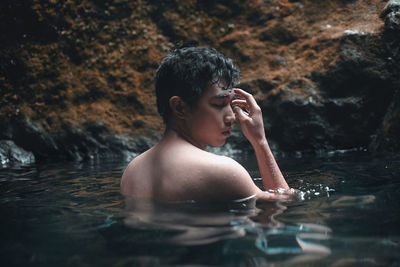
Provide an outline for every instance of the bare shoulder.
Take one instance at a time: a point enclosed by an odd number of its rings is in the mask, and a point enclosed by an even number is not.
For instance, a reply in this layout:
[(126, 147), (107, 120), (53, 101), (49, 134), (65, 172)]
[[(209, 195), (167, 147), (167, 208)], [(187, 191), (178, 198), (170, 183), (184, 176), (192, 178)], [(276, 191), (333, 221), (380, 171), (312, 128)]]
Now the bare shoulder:
[(250, 175), (244, 167), (232, 158), (224, 156), (221, 156), (206, 152), (208, 155), (207, 159), (204, 165), (202, 165), (204, 176), (209, 187), (209, 192), (223, 200), (231, 200), (243, 198), (256, 194), (259, 191), (257, 186), (254, 183)]
[(208, 153), (208, 160), (207, 165), (209, 166), (208, 170), (214, 172), (215, 172), (221, 176), (225, 176), (226, 174), (230, 175), (239, 176), (248, 176), (250, 177), (246, 169), (239, 163), (235, 160), (229, 157), (225, 156), (216, 155), (211, 153), (205, 152)]
[(139, 155), (132, 160), (130, 162), (126, 167), (122, 177), (122, 179), (126, 179), (127, 177), (132, 176), (132, 174), (135, 170), (144, 160), (145, 157), (146, 159), (146, 154), (149, 152), (147, 151), (142, 154)]
[[(149, 176), (148, 169), (148, 155), (149, 151), (147, 151), (142, 154), (136, 157), (129, 163), (125, 169), (121, 178), (120, 184), (121, 192), (125, 195), (132, 195), (139, 188), (146, 186), (145, 182), (150, 180), (146, 179), (142, 179), (143, 176)], [(148, 194), (150, 193), (148, 189), (142, 193)]]

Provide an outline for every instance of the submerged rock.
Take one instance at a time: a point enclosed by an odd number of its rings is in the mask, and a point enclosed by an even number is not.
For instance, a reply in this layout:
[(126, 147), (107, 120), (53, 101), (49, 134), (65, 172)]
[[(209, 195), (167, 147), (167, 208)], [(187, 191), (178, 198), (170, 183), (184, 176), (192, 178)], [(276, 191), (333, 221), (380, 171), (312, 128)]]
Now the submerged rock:
[(35, 162), (35, 158), (32, 152), (27, 151), (16, 145), (13, 141), (9, 140), (0, 140), (0, 167), (5, 167), (16, 164), (31, 164)]

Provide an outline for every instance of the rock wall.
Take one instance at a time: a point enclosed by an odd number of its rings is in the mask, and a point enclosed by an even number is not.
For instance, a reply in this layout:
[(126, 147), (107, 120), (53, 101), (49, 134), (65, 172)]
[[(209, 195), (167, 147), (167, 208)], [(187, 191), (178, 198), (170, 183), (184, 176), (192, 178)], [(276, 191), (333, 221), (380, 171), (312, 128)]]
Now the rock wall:
[[(215, 47), (236, 60), (243, 73), (241, 86), (252, 92), (263, 109), (267, 134), (275, 149), (281, 151), (309, 151), (363, 148), (375, 151), (399, 151), (399, 68), (400, 64), (399, 37), (399, 1), (363, 0), (334, 0), (328, 1), (306, 0), (221, 1), (87, 0), (75, 1), (3, 0), (0, 4), (0, 140), (7, 140), (34, 154), (37, 160), (56, 158), (79, 159), (118, 156), (131, 157), (152, 145), (162, 135), (163, 125), (157, 113), (152, 81), (155, 69), (164, 55), (184, 42)], [(248, 144), (238, 136), (232, 145), (241, 146)]]

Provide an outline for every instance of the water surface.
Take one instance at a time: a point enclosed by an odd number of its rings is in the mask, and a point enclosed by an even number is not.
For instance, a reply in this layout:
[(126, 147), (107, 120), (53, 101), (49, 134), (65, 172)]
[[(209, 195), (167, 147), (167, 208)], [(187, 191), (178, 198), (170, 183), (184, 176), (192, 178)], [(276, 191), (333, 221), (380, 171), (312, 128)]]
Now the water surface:
[[(372, 156), (366, 153), (338, 154), (297, 158), (283, 158), (278, 161), (290, 185), (302, 191), (302, 199), (286, 202), (251, 203), (201, 204), (192, 202), (178, 203), (162, 203), (124, 199), (119, 192), (119, 181), (126, 162), (112, 160), (82, 163), (57, 163), (0, 169), (1, 244), (0, 251), (2, 266), (160, 266), (195, 265), (264, 266), (269, 264), (279, 266), (400, 266), (400, 157), (391, 155), (381, 156)], [(243, 155), (237, 159), (249, 169), (257, 184), (261, 185), (254, 157)]]

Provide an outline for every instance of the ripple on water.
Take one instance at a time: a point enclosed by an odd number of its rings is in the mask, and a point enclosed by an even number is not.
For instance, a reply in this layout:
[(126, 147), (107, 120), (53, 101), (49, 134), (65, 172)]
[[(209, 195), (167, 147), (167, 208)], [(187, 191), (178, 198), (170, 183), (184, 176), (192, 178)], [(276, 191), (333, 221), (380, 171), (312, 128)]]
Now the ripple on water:
[[(301, 189), (303, 199), (281, 200), (242, 206), (219, 206), (215, 203), (204, 206), (194, 202), (171, 205), (160, 205), (153, 203), (133, 204), (125, 201), (119, 192), (119, 182), (124, 166), (118, 162), (54, 164), (0, 170), (0, 200), (2, 212), (7, 215), (1, 220), (2, 238), (0, 250), (3, 265), (24, 265), (51, 266), (60, 261), (91, 266), (113, 266), (122, 264), (187, 265), (241, 265), (328, 266), (352, 263), (357, 264), (395, 265), (400, 262), (398, 251), (400, 242), (399, 216), (400, 198), (399, 181), (400, 169), (394, 159), (372, 159), (361, 157), (347, 158), (335, 157), (307, 159), (303, 158), (279, 162), (291, 187)], [(257, 169), (250, 169), (250, 173), (257, 173)], [(254, 179), (259, 186), (261, 179)], [(18, 262), (13, 255), (20, 255)]]

